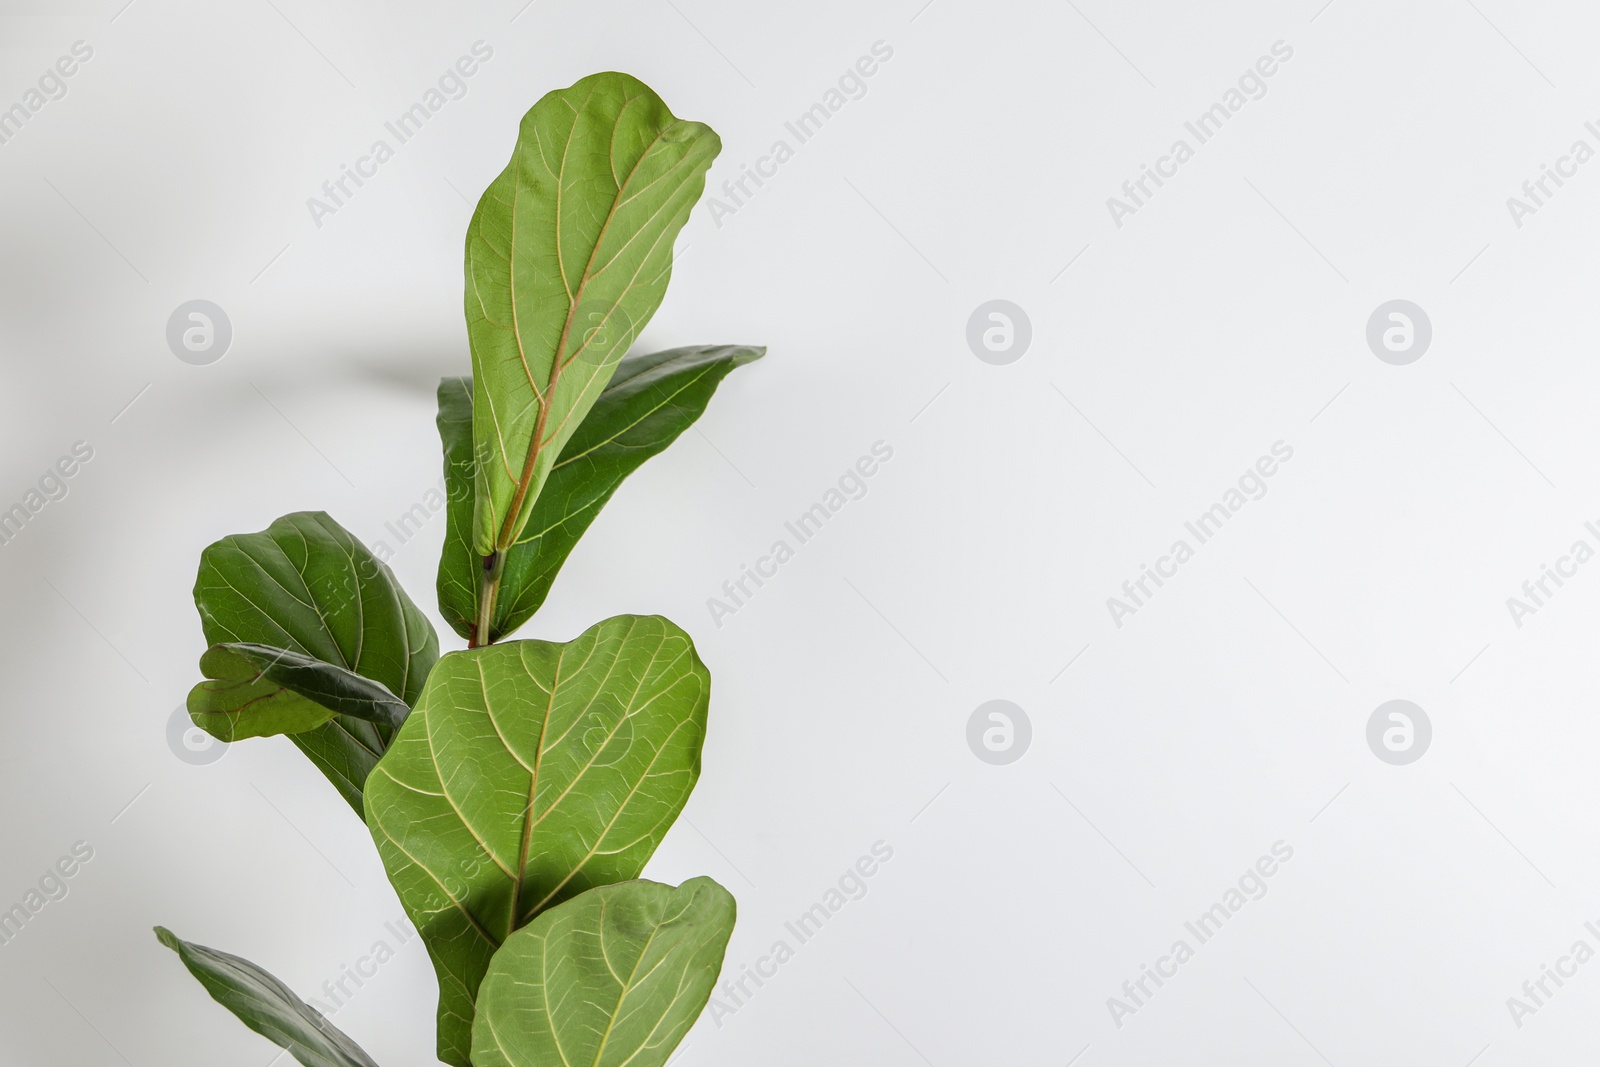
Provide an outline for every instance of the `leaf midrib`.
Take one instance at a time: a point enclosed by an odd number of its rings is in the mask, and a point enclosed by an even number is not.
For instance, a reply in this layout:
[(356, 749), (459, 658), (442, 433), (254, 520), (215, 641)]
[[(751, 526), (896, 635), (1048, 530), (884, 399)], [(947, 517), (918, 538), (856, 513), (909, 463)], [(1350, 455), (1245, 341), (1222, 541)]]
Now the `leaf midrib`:
[[(528, 797), (523, 816), (523, 827), (517, 860), (513, 874), (513, 885), (509, 900), (508, 933), (518, 928), (517, 920), (534, 823), (532, 816), (544, 753), (544, 742), (560, 684), (561, 674), (568, 645), (563, 645), (554, 669), (534, 754), (534, 765), (531, 769)], [(487, 682), (485, 682), (485, 714), (494, 722), (487, 697)], [(482, 674), (481, 660), (478, 668)]]
[[(617, 1021), (623, 1003), (633, 988), (633, 981), (636, 976), (661, 928), (659, 921), (652, 928), (637, 958), (626, 982), (622, 983), (616, 1005), (609, 1017), (594, 1057), (590, 1067), (598, 1067)], [(601, 920), (597, 932), (597, 936), (602, 958), (605, 958), (604, 941), (605, 926), (604, 919), (606, 901), (601, 902)]]
[[(521, 916), (520, 924), (525, 925), (545, 909), (558, 894), (599, 854), (601, 845), (625, 813), (646, 782), (653, 776), (653, 769), (663, 757), (677, 733), (693, 723), (686, 721), (676, 724), (653, 755), (645, 769), (633, 783), (608, 822), (602, 827), (593, 844), (579, 862), (575, 863), (563, 878)], [(618, 720), (618, 726), (648, 708), (650, 704), (666, 695), (682, 678), (675, 680), (642, 704), (634, 705), (649, 678), (659, 679), (676, 665), (691, 649), (686, 647), (666, 663), (657, 666), (657, 659), (670, 642), (665, 636), (659, 641), (626, 706), (626, 711)], [(591, 755), (589, 760), (577, 770), (567, 787), (532, 824), (542, 822), (594, 767), (594, 762), (606, 746), (600, 744)], [(631, 637), (636, 626), (635, 622), (623, 639)], [(617, 734), (614, 729), (606, 743)], [(632, 847), (638, 839), (623, 847)]]
[[(517, 522), (539, 458), (546, 444), (543, 437), (551, 404), (562, 371), (569, 360), (564, 359), (575, 313), (581, 305), (586, 287), (593, 276), (594, 263), (622, 203), (622, 194), (644, 161), (669, 129), (680, 125), (682, 120), (675, 120), (668, 126), (660, 129), (636, 159), (624, 181), (620, 183), (587, 259), (575, 293), (569, 291), (569, 305), (551, 367), (547, 388), (538, 402), (540, 407), (521, 478), (518, 483), (496, 544), (498, 551), (505, 551), (515, 540)], [(561, 159), (561, 174), (557, 176), (556, 236), (555, 241), (560, 271), (565, 288), (566, 281), (564, 263), (560, 263), (562, 226), (561, 201), (564, 190), (563, 178), (581, 111), (575, 108), (575, 116)], [(539, 391), (528, 366), (518, 323), (518, 301), (512, 297), (513, 331), (525, 371), (537, 398)], [(516, 249), (514, 238), (517, 212), (512, 210), (513, 256)], [(624, 100), (620, 113), (642, 93)], [(592, 89), (584, 104), (585, 108), (594, 94)]]

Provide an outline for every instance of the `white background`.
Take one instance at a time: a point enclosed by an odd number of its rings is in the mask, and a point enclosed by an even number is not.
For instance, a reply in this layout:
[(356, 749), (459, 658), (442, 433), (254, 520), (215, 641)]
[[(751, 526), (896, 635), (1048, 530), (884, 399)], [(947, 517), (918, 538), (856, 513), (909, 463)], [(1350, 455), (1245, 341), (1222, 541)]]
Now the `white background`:
[[(879, 839), (895, 857), (741, 1008), (690, 1033), (682, 1067), (762, 1065), (1580, 1064), (1600, 1054), (1600, 961), (1586, 965), (1518, 1028), (1505, 1002), (1600, 920), (1599, 562), (1516, 626), (1505, 603), (1600, 518), (1595, 346), (1600, 162), (1591, 163), (1518, 228), (1505, 202), (1600, 118), (1596, 12), (1577, 2), (1034, 3), (954, 0), (754, 6), (714, 0), (311, 3), (301, 0), (0, 3), (0, 107), (11, 105), (77, 40), (95, 55), (0, 153), (0, 510), (81, 439), (95, 457), (1, 552), (0, 909), (19, 901), (77, 840), (95, 856), (0, 954), (0, 1060), (9, 1065), (267, 1065), (275, 1050), (214, 1005), (150, 933), (152, 924), (259, 961), (308, 997), (371, 949), (401, 912), (363, 825), (284, 739), (238, 744), (206, 766), (180, 759), (166, 736), (203, 644), (189, 593), (202, 547), (297, 509), (324, 509), (368, 542), (388, 541), (397, 573), (430, 615), (442, 517), (403, 546), (385, 529), (439, 481), (432, 385), (469, 367), (461, 309), (462, 236), (475, 198), (508, 158), (519, 117), (540, 95), (602, 68), (630, 71), (725, 140), (713, 188), (753, 162), (877, 40), (894, 56), (766, 186), (719, 226), (703, 203), (682, 234), (673, 286), (640, 344), (759, 343), (771, 354), (728, 378), (702, 422), (622, 487), (522, 636), (564, 640), (615, 612), (662, 612), (691, 630), (716, 679), (703, 779), (646, 873), (663, 882), (709, 873), (736, 893), (741, 911), (726, 974), (753, 963)], [(384, 1066), (432, 1063), (434, 980), (421, 942), (411, 941), (333, 1017)], [(736, 615), (715, 626), (705, 604), (880, 439), (895, 458)], [(1110, 597), (1281, 439), (1294, 457), (1137, 615), (1113, 625)], [(318, 228), (305, 204), (479, 39), (494, 56), (397, 156)], [(1138, 213), (1115, 226), (1105, 203), (1280, 40), (1294, 56)], [(1134, 1015), (1116, 1025), (1107, 1004), (1280, 839), (1294, 858)], [(1011, 766), (985, 765), (966, 746), (968, 715), (993, 698), (1015, 700), (1033, 721), (1032, 747)], [(191, 367), (166, 347), (167, 316), (194, 297), (223, 306), (235, 336), (220, 363)], [(1433, 746), (1409, 767), (1380, 763), (1364, 739), (1376, 705), (1415, 700), (1433, 720)], [(1394, 297), (1425, 308), (1435, 335), (1422, 360), (1391, 367), (1366, 347), (1367, 316)], [(1026, 309), (1034, 341), (1018, 363), (988, 366), (966, 346), (967, 316), (994, 297)]]

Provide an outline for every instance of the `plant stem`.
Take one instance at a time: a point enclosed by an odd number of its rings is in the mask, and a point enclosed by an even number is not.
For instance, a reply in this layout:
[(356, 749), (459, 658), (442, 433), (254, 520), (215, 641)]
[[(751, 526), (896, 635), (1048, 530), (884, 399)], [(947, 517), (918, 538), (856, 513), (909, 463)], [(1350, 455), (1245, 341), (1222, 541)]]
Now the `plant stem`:
[(505, 553), (497, 551), (483, 558), (483, 565), (478, 602), (478, 615), (469, 648), (483, 647), (494, 642), (491, 631), (499, 586), (504, 567)]

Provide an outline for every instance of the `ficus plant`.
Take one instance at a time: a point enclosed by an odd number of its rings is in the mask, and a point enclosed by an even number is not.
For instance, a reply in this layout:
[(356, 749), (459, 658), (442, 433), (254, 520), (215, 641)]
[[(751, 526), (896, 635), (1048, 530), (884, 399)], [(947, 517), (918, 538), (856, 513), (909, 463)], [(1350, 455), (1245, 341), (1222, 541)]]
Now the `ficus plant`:
[[(724, 376), (765, 349), (719, 344), (629, 356), (631, 342), (661, 303), (672, 271), (674, 241), (699, 197), (720, 140), (707, 125), (677, 119), (650, 88), (623, 73), (600, 73), (545, 96), (523, 118), (512, 159), (479, 200), (465, 240), (465, 309), (473, 375), (441, 381), (437, 407), (449, 504), (437, 589), (440, 613), (468, 647), (441, 655), (435, 630), (382, 561), (323, 512), (290, 513), (260, 532), (225, 537), (203, 551), (194, 593), (207, 646), (188, 705), (194, 723), (223, 742), (287, 734), (366, 823), (403, 908), (423, 939), (438, 977), (437, 1056), (452, 1067), (655, 1067), (664, 1063), (709, 999), (736, 916), (732, 895), (708, 877), (673, 887), (640, 879), (645, 865), (684, 806), (700, 772), (711, 679), (688, 634), (665, 617), (624, 615), (602, 620), (569, 642), (505, 640), (537, 611), (573, 546), (623, 479), (700, 417)], [(308, 1067), (373, 1067), (360, 1047), (260, 966), (156, 930), (216, 1000)]]

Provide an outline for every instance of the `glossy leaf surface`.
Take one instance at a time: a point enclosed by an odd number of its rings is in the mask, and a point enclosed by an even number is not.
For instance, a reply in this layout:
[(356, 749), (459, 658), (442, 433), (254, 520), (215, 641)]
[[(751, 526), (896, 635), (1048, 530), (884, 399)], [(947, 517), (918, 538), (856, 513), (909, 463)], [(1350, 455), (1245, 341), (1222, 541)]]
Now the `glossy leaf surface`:
[[(548, 477), (521, 537), (507, 550), (493, 613), (489, 642), (509, 636), (539, 609), (572, 549), (625, 478), (651, 457), (661, 452), (702, 415), (723, 378), (735, 368), (763, 356), (765, 348), (721, 345), (687, 347), (625, 358), (617, 367), (609, 384), (566, 445)], [(474, 639), (481, 585), (482, 560), (472, 548), (472, 398), (470, 378), (451, 378), (440, 383), (438, 424), (444, 448), (449, 522), (437, 585), (442, 616), (463, 638)]]
[(380, 683), (334, 665), (295, 652), (249, 643), (215, 645), (201, 656), (200, 667), (207, 680), (192, 689), (187, 704), (192, 718), (200, 727), (224, 742), (310, 730), (330, 721), (336, 713), (378, 724), (391, 730), (397, 728), (409, 713), (409, 708)]
[[(194, 592), (208, 646), (243, 643), (281, 649), (353, 672), (377, 682), (408, 705), (415, 701), (438, 654), (437, 637), (427, 619), (403, 591), (388, 568), (362, 544), (323, 512), (302, 512), (283, 516), (262, 532), (227, 536), (204, 550)], [(289, 735), (360, 813), (362, 785), (394, 733), (387, 725), (337, 713), (325, 725)]]
[(304, 1067), (377, 1067), (358, 1045), (268, 972), (242, 958), (179, 939), (164, 927), (154, 928), (160, 942), (177, 953), (191, 974), (204, 986), (209, 994), (250, 1028), (291, 1053)]

